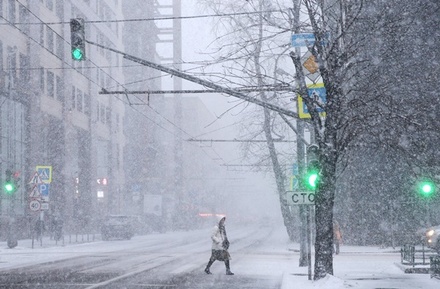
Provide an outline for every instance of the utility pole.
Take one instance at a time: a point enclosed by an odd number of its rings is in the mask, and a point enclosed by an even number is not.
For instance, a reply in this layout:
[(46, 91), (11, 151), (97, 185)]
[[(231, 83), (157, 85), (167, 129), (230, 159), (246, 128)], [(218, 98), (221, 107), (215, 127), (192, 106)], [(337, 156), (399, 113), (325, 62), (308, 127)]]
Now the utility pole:
[[(185, 187), (183, 175), (183, 151), (182, 130), (175, 127), (174, 150), (174, 195), (175, 193), (174, 199), (178, 199), (185, 200), (185, 197), (184, 193)], [(182, 69), (182, 28), (180, 16), (181, 16), (181, 0), (173, 0), (173, 58), (173, 65), (176, 70), (181, 71)], [(178, 77), (173, 77), (173, 86), (176, 91), (174, 94), (174, 123), (182, 123), (182, 94), (177, 91), (182, 90), (182, 79)], [(174, 220), (181, 220), (178, 218), (171, 218)], [(179, 226), (181, 224), (174, 224), (175, 226)], [(179, 210), (175, 213), (179, 214)]]
[[(300, 251), (299, 266), (304, 267), (309, 265), (307, 250), (308, 220), (308, 205), (300, 205), (299, 211), (300, 227)], [(305, 167), (305, 153), (304, 130), (304, 121), (297, 117), (296, 122), (297, 137), (298, 135), (296, 151), (297, 149), (297, 155), (298, 173), (301, 177), (304, 173)], [(301, 0), (297, 0), (294, 2), (293, 17), (293, 32), (296, 34), (300, 33), (300, 14)], [(299, 47), (295, 47), (295, 53), (299, 56), (301, 52)], [(299, 189), (300, 191), (304, 189), (302, 182), (299, 182)]]

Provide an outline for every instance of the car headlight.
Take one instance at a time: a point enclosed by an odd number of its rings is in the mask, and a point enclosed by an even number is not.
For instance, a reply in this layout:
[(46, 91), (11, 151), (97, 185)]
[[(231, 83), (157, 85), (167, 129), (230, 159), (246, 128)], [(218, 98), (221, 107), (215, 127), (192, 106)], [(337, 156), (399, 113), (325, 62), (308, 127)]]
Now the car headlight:
[(435, 231), (435, 230), (432, 229), (426, 232), (427, 237), (432, 237), (434, 235)]

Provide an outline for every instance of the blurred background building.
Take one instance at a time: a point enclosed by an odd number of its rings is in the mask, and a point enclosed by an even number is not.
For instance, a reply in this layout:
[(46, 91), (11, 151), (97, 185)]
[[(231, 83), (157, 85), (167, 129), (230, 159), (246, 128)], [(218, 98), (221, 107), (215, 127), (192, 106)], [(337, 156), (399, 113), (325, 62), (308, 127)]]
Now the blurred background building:
[[(86, 44), (85, 61), (76, 61), (71, 58), (70, 18), (83, 18), (85, 22), (85, 36), (87, 40), (145, 59), (177, 68), (181, 68), (181, 29), (179, 21), (152, 21), (153, 17), (180, 15), (180, 1), (170, 0), (150, 1), (100, 1), (96, 0), (78, 1), (44, 0), (16, 1), (0, 1), (0, 168), (2, 184), (12, 177), (18, 189), (8, 194), (2, 186), (0, 201), (1, 232), (5, 232), (8, 223), (13, 219), (22, 236), (26, 235), (34, 222), (39, 219), (48, 220), (54, 216), (61, 217), (70, 230), (97, 229), (100, 219), (109, 214), (134, 214), (146, 217), (153, 215), (163, 220), (163, 229), (185, 227), (189, 220), (175, 216), (193, 216), (210, 201), (199, 196), (210, 176), (217, 173), (212, 167), (212, 157), (201, 152), (197, 145), (184, 141), (202, 132), (203, 125), (199, 118), (213, 119), (199, 98), (189, 98), (187, 102), (178, 92), (182, 86), (181, 80), (176, 78), (165, 89), (178, 91), (173, 94), (130, 94), (106, 93), (113, 91), (157, 91), (162, 89), (162, 73), (126, 60), (121, 55), (91, 44)], [(38, 167), (42, 167), (50, 179), (35, 178)], [(140, 21), (120, 21), (126, 18)]]

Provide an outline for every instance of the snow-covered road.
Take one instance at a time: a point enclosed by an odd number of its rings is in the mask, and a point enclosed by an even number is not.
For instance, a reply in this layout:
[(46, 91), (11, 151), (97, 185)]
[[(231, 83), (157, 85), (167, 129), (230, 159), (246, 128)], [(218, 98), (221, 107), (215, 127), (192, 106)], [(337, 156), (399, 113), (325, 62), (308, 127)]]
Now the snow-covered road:
[[(318, 281), (309, 281), (307, 277), (307, 267), (299, 267), (299, 244), (290, 243), (282, 226), (276, 227), (246, 226), (228, 228), (228, 234), (231, 241), (230, 252), (232, 256), (231, 269), (236, 275), (226, 277), (223, 263), (215, 262), (211, 269), (214, 275), (206, 275), (203, 271), (210, 254), (210, 228), (194, 231), (136, 236), (131, 240), (117, 240), (104, 242), (99, 240), (90, 243), (57, 245), (46, 240), (41, 248), (38, 244), (32, 250), (30, 240), (20, 240), (18, 248), (8, 249), (5, 242), (0, 243), (0, 271), (1, 281), (0, 288), (68, 288), (128, 288), (284, 288), (319, 288), (330, 289), (353, 288), (399, 288), (403, 289), (426, 288), (440, 288), (440, 280), (432, 279), (426, 274), (406, 274), (396, 265), (401, 261), (398, 249), (387, 248), (343, 246), (340, 255), (334, 256), (334, 275)], [(52, 275), (45, 280), (45, 273), (48, 277), (50, 272), (62, 272), (64, 278), (56, 278)], [(24, 286), (27, 276), (35, 281)], [(21, 279), (11, 278), (19, 273)], [(34, 278), (37, 273), (40, 280)]]

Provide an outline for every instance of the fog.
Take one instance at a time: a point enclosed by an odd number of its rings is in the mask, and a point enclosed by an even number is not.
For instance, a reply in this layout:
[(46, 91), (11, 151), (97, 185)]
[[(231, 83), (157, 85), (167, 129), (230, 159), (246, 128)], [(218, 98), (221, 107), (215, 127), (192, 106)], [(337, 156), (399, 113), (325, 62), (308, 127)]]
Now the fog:
[[(300, 243), (300, 255), (304, 261), (306, 238), (314, 241), (317, 280), (333, 272), (334, 219), (338, 221), (344, 234), (344, 242), (351, 245), (391, 247), (423, 243), (427, 228), (440, 223), (439, 170), (439, 116), (438, 3), (434, 1), (300, 1), (228, 1), (196, 0), (71, 1), (34, 0), (30, 1), (0, 1), (0, 163), (2, 187), (0, 201), (0, 237), (10, 249), (19, 248), (20, 241), (51, 239), (56, 245), (66, 236), (92, 236), (108, 242), (113, 224), (121, 226), (120, 237), (149, 236), (160, 244), (153, 234), (173, 233), (178, 238), (195, 229), (202, 235), (215, 223), (215, 215), (226, 215), (229, 224), (240, 234), (240, 226), (252, 225), (250, 229), (272, 235), (271, 226), (283, 228), (290, 242)], [(311, 203), (299, 205), (293, 197), (294, 193), (307, 195)], [(252, 240), (242, 232), (242, 249), (263, 240)], [(183, 249), (186, 240), (179, 240)]]

